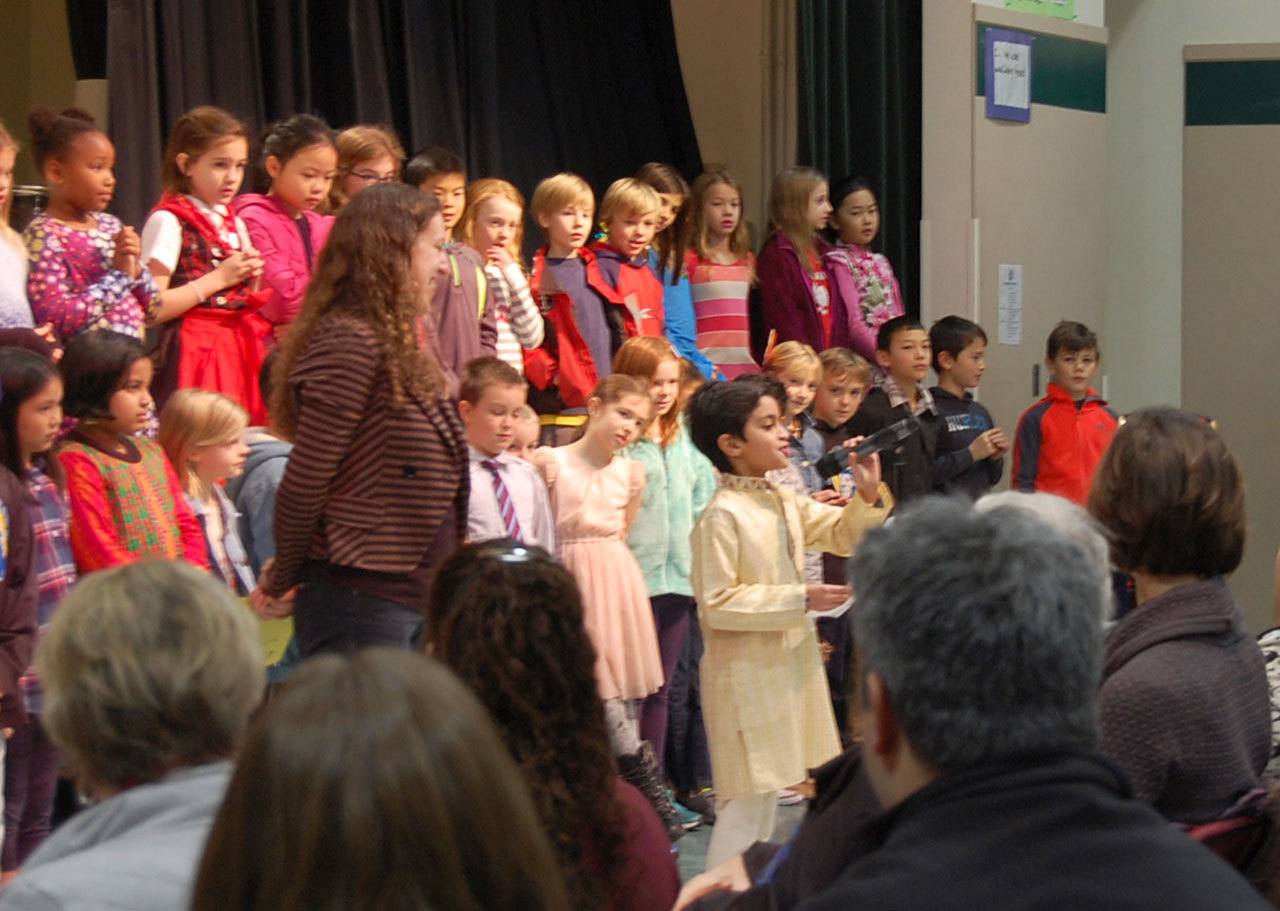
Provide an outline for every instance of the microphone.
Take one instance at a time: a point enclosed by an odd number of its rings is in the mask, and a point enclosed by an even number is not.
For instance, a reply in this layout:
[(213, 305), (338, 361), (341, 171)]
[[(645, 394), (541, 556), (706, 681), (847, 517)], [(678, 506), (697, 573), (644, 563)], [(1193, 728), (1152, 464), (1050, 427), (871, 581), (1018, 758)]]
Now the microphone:
[(848, 466), (852, 454), (863, 457), (895, 448), (920, 429), (920, 422), (916, 417), (911, 416), (886, 426), (867, 437), (851, 449), (841, 445), (834, 448), (819, 459), (814, 466), (819, 476), (824, 479), (837, 475)]

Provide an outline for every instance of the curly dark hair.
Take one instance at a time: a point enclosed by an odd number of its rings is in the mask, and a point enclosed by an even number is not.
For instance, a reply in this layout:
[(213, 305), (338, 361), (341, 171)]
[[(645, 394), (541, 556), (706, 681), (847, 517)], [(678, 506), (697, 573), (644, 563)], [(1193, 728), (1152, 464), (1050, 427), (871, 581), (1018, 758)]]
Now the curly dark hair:
[(526, 778), (539, 815), (559, 857), (570, 891), (581, 908), (600, 908), (608, 904), (608, 896), (627, 892), (628, 884), (621, 882), (623, 812), (615, 793), (615, 769), (594, 673), (596, 652), (586, 632), (580, 595), (572, 574), (540, 548), (502, 539), (463, 546), (439, 571), (429, 603), (427, 630), (431, 655), (451, 668), (472, 690), (489, 711)]

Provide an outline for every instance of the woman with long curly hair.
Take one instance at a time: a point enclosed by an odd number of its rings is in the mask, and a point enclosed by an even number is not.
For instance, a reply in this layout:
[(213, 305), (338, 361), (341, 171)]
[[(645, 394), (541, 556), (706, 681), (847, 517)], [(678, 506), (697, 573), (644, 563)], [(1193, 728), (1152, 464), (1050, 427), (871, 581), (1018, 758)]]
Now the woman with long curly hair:
[(641, 793), (617, 775), (595, 679), (596, 652), (585, 630), (581, 598), (572, 574), (540, 548), (501, 539), (465, 546), (441, 567), (429, 606), (428, 641), (431, 654), (451, 668), (487, 707), (527, 781), (537, 812), (559, 858), (575, 908), (617, 911), (667, 911), (678, 893), (679, 880), (664, 825)]
[(264, 567), (252, 604), (265, 616), (285, 616), (293, 610), (296, 638), (302, 656), (379, 644), (411, 648), (419, 638), (434, 570), (460, 544), (465, 531), (469, 484), (466, 440), (455, 407), (442, 396), (441, 370), (421, 343), (418, 325), (445, 270), (443, 221), (434, 197), (400, 185), (384, 185), (362, 192), (342, 210), (320, 258), (301, 313), (289, 332), (277, 364), (271, 412), (281, 436), (295, 443), (277, 495), (275, 516), (276, 558)]

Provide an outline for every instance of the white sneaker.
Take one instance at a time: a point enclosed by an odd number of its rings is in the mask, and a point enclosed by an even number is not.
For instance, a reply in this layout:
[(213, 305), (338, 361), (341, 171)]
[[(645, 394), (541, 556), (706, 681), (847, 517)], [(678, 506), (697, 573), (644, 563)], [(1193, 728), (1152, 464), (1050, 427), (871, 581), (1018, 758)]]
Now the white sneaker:
[(778, 804), (784, 806), (793, 806), (804, 802), (806, 798), (804, 795), (797, 791), (789, 789), (780, 789), (777, 793)]

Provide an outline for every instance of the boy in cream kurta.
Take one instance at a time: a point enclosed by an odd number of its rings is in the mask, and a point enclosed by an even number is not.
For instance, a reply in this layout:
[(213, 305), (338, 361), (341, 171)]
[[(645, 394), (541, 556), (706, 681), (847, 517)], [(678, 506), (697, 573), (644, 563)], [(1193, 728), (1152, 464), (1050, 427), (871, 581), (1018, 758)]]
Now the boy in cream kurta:
[(786, 392), (776, 380), (751, 376), (703, 387), (690, 404), (690, 426), (695, 443), (722, 472), (721, 486), (694, 527), (692, 581), (706, 648), (701, 666), (702, 702), (719, 805), (707, 860), (709, 868), (772, 835), (778, 790), (803, 782), (809, 770), (838, 754), (840, 745), (811, 613), (834, 609), (850, 596), (848, 586), (805, 584), (804, 551), (813, 550), (848, 556), (866, 530), (883, 523), (891, 506), (890, 494), (880, 481), (879, 459), (874, 455), (852, 466), (858, 494), (843, 508), (826, 505), (766, 481), (765, 472), (787, 465), (789, 439), (781, 414)]

